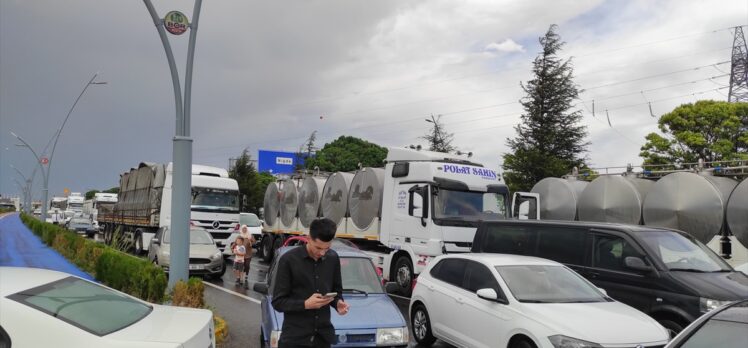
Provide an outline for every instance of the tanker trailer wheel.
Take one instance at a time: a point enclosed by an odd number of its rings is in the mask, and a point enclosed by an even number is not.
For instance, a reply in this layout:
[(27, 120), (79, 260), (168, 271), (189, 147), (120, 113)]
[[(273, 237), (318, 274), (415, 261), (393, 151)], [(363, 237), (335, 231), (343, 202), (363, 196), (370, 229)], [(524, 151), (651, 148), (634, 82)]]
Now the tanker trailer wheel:
[(139, 255), (143, 254), (144, 250), (142, 231), (138, 229), (138, 230), (135, 231), (134, 236), (134, 251), (135, 255)]
[(113, 233), (112, 231), (113, 229), (112, 225), (108, 224), (106, 224), (104, 230), (104, 243), (107, 245), (111, 245), (112, 243), (112, 237)]
[(269, 263), (272, 261), (273, 253), (273, 243), (274, 237), (270, 234), (264, 234), (262, 240), (261, 244), (262, 254), (262, 259), (265, 263)]
[(410, 259), (407, 255), (402, 255), (396, 260), (394, 271), (395, 281), (400, 288), (400, 293), (406, 297), (410, 297), (412, 292), (412, 282), (414, 278), (414, 274), (412, 261)]

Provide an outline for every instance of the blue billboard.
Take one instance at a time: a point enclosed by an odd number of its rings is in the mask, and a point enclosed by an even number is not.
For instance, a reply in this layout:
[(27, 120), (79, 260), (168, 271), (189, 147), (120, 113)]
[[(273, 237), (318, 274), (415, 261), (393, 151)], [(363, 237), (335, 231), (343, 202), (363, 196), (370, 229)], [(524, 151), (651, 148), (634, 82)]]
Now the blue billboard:
[(294, 172), (297, 167), (297, 161), (300, 166), (299, 168), (303, 168), (304, 162), (304, 158), (298, 158), (296, 153), (292, 152), (271, 151), (265, 150), (258, 150), (258, 172), (267, 172), (274, 175), (281, 174), (290, 174)]

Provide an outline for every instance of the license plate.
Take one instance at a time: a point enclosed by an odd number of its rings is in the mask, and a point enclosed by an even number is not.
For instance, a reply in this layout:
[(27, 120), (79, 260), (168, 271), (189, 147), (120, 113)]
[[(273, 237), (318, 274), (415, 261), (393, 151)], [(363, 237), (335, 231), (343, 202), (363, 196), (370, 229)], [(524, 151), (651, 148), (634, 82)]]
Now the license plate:
[(195, 264), (197, 265), (190, 264), (189, 267), (190, 270), (200, 270), (204, 269), (204, 265)]

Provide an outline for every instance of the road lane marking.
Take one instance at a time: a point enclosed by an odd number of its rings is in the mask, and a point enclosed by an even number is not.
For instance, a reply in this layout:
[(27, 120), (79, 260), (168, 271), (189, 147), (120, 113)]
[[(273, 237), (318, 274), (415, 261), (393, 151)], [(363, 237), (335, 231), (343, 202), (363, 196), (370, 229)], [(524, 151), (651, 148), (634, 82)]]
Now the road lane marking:
[(257, 304), (261, 304), (261, 301), (237, 292), (229, 290), (224, 288), (208, 282), (202, 281), (203, 283), (204, 284), (216, 289), (220, 290), (225, 292), (245, 299), (255, 303)]

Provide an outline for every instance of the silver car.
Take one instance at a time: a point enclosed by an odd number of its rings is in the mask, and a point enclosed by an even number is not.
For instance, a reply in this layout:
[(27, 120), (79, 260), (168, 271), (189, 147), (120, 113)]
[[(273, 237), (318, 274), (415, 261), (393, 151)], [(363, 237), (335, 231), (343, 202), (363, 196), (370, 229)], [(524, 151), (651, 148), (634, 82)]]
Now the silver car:
[[(190, 230), (189, 275), (205, 275), (215, 279), (221, 278), (225, 272), (226, 269), (221, 252), (217, 247), (210, 234), (204, 228), (192, 226)], [(170, 232), (168, 227), (162, 227), (151, 240), (148, 255), (148, 259), (155, 264), (162, 267), (168, 272), (170, 264)]]

